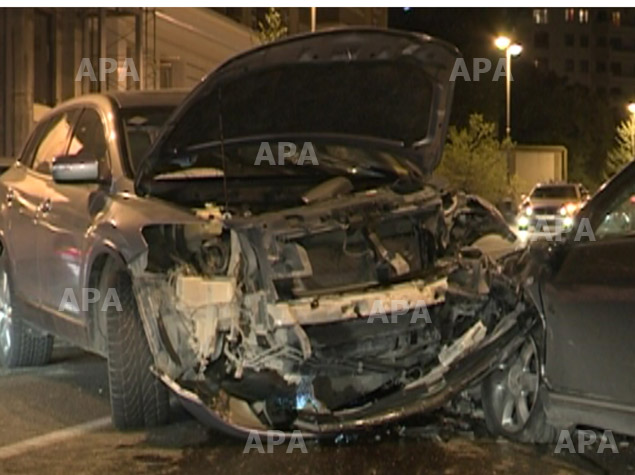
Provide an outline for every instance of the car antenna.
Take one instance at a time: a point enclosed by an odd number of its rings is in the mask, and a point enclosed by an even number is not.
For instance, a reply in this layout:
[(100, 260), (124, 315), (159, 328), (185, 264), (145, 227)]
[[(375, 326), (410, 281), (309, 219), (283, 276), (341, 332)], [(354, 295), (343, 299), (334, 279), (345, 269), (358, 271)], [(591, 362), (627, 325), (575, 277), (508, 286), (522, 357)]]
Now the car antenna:
[(223, 120), (222, 113), (222, 87), (219, 87), (218, 91), (219, 107), (219, 112), (218, 116), (219, 120), (219, 132), (221, 157), (222, 161), (223, 175), (223, 181), (224, 205), (224, 212), (225, 214), (229, 213), (229, 207), (228, 203), (229, 201), (227, 187), (226, 159), (225, 155), (224, 142)]

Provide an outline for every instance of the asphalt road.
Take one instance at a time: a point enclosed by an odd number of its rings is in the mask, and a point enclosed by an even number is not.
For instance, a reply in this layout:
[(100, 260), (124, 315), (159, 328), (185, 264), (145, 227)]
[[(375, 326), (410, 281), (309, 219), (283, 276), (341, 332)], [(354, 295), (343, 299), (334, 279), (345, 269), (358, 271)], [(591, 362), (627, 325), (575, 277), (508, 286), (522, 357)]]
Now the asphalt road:
[(280, 473), (321, 473), (350, 474), (369, 473), (502, 474), (635, 473), (635, 442), (620, 439), (620, 454), (555, 455), (553, 447), (536, 447), (495, 440), (488, 436), (478, 421), (465, 421), (437, 415), (420, 420), (412, 420), (398, 430), (384, 430), (355, 439), (326, 443), (306, 443), (306, 454), (295, 446), (290, 454), (286, 445), (275, 446), (271, 453), (259, 453), (255, 448), (244, 454), (245, 442), (231, 440), (205, 429), (192, 419), (176, 404), (173, 411), (173, 422), (168, 426), (147, 432), (118, 433), (110, 426), (106, 368), (103, 360), (71, 348), (57, 348), (53, 363), (46, 367), (8, 371), (0, 370), (0, 474), (21, 474), (186, 473), (204, 474), (221, 473), (257, 474)]

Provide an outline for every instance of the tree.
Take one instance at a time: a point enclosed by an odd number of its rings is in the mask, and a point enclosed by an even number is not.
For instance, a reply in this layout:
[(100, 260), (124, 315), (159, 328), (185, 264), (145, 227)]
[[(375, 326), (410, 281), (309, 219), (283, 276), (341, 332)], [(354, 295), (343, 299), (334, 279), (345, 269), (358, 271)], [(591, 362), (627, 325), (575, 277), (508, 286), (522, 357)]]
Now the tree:
[(275, 7), (269, 7), (267, 12), (265, 15), (265, 19), (264, 23), (260, 21), (258, 23), (258, 35), (261, 43), (266, 44), (277, 40), (287, 35), (288, 29), (286, 25), (285, 26), (280, 13)]
[(627, 163), (635, 158), (635, 115), (632, 115), (630, 119), (622, 121), (618, 126), (616, 130), (615, 145), (608, 153), (604, 170), (604, 178), (609, 178), (616, 173)]
[(504, 199), (511, 196), (514, 191), (512, 183), (517, 183), (517, 178), (508, 178), (507, 155), (512, 143), (506, 140), (501, 143), (497, 138), (495, 124), (484, 120), (483, 116), (479, 114), (472, 114), (469, 118), (469, 125), (461, 130), (454, 126), (450, 127), (442, 160), (437, 173), (448, 180), (452, 186), (467, 193), (471, 193), (479, 195), (494, 203), (499, 203)]

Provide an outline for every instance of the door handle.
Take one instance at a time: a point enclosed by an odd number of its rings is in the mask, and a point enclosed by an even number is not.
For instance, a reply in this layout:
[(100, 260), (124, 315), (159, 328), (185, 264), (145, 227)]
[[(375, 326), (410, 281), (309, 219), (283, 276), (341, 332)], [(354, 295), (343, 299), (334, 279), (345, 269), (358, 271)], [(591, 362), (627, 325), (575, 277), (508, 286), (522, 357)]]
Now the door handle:
[(39, 210), (41, 214), (45, 214), (49, 212), (51, 209), (51, 202), (50, 198), (48, 198), (44, 200), (39, 207)]

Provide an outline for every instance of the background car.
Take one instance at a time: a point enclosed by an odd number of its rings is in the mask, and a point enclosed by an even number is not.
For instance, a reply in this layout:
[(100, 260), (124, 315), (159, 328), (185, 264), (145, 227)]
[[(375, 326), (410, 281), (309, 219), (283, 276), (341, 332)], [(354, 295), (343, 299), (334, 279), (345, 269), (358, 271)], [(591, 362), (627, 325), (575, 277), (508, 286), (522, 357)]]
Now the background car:
[(532, 243), (525, 255), (525, 274), (532, 283), (528, 290), (544, 320), (526, 340), (520, 351), (492, 374), (483, 386), (483, 402), (488, 425), (494, 433), (529, 442), (552, 442), (559, 429), (587, 426), (603, 428), (635, 436), (635, 347), (632, 343), (635, 326), (635, 161), (603, 187), (576, 216), (573, 225), (562, 242), (548, 241)]
[(518, 229), (522, 231), (526, 230), (540, 232), (554, 233), (556, 228), (561, 229), (571, 226), (575, 214), (589, 198), (589, 194), (582, 184), (550, 183), (536, 185), (520, 205), (519, 214), (517, 218)]

